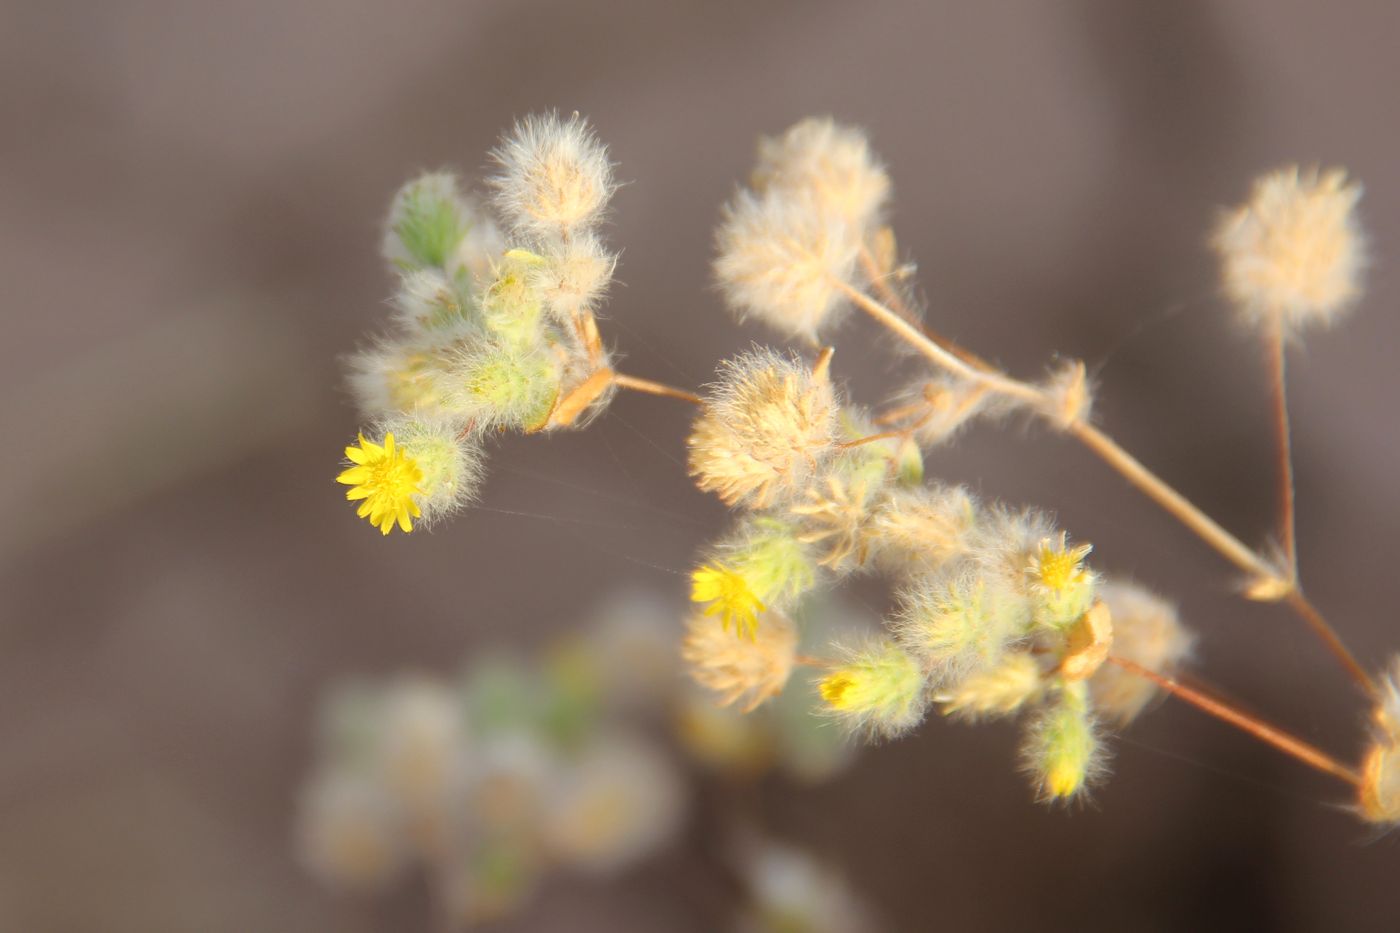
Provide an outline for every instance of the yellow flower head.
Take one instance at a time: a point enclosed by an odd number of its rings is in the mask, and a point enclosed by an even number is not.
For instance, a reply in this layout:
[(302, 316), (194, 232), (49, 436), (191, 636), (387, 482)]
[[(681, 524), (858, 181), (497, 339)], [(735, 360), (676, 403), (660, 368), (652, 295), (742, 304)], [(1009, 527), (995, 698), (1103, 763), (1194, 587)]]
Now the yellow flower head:
[(346, 494), (348, 501), (363, 500), (356, 514), (379, 528), (387, 536), (395, 524), (406, 533), (412, 530), (411, 518), (419, 517), (421, 512), (413, 497), (421, 493), (422, 472), (417, 462), (401, 448), (396, 448), (393, 433), (387, 433), (382, 446), (359, 436), (357, 446), (347, 447), (344, 452), (353, 465), (337, 476), (337, 481), (351, 487)]
[(742, 574), (722, 565), (703, 565), (693, 572), (691, 600), (697, 603), (708, 604), (703, 611), (705, 615), (720, 615), (725, 631), (733, 623), (738, 634), (752, 639), (756, 633), (758, 613), (767, 610)]
[(1029, 572), (1041, 586), (1052, 592), (1062, 593), (1089, 580), (1089, 572), (1083, 566), (1083, 562), (1092, 549), (1092, 545), (1084, 544), (1068, 549), (1062, 534), (1058, 540), (1049, 538), (1042, 540), (1037, 558), (1032, 561)]

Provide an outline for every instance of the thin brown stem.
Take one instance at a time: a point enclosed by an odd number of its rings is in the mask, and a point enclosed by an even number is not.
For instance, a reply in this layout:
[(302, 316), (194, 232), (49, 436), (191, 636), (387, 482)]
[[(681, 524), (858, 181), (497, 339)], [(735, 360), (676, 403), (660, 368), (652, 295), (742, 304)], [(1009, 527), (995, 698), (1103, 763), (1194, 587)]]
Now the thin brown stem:
[(1035, 387), (1011, 378), (997, 371), (980, 367), (966, 361), (898, 314), (872, 297), (840, 280), (834, 280), (835, 286), (859, 307), (935, 363), (957, 375), (975, 383), (982, 384), (1003, 394), (1037, 406), (1043, 403), (1043, 393)]
[(862, 244), (860, 258), (863, 269), (872, 286), (883, 302), (898, 315), (922, 332), (926, 337), (973, 367), (989, 372), (995, 370), (987, 361), (937, 331), (921, 319), (920, 315), (908, 306), (899, 292), (889, 284), (888, 275), (881, 272), (879, 265), (869, 246)]
[(694, 404), (701, 404), (702, 400), (699, 396), (688, 391), (649, 380), (618, 373), (614, 373), (611, 380), (614, 385), (623, 388), (654, 395), (679, 399)]
[(1085, 422), (1076, 422), (1069, 427), (1069, 432), (1137, 488), (1171, 514), (1237, 567), (1254, 577), (1277, 578), (1279, 571), (1150, 470), (1101, 430)]
[(1298, 566), (1295, 523), (1295, 490), (1291, 444), (1291, 431), (1286, 392), (1286, 349), (1281, 321), (1276, 319), (1264, 338), (1272, 394), (1274, 431), (1276, 440), (1279, 532), (1289, 573), (1295, 584), (1298, 578)]
[(1295, 588), (1285, 596), (1285, 600), (1341, 663), (1356, 683), (1362, 687), (1371, 697), (1377, 697), (1381, 694), (1376, 683), (1343, 642), (1335, 629), (1301, 590)]
[(1135, 675), (1148, 679), (1170, 694), (1272, 746), (1278, 750), (1318, 770), (1356, 786), (1362, 782), (1359, 774), (1351, 768), (1306, 742), (1228, 703), (1182, 683), (1172, 677), (1153, 671), (1125, 658), (1109, 655), (1108, 661)]

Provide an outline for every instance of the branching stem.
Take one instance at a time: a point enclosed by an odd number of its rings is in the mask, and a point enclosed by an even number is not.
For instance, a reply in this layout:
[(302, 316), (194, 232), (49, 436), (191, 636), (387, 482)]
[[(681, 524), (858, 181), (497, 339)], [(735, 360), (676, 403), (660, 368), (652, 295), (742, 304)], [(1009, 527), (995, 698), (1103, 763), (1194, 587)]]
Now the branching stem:
[[(1109, 435), (1085, 421), (1075, 421), (1065, 429), (1079, 441), (1238, 568), (1277, 592), (1305, 621), (1358, 684), (1374, 697), (1376, 686), (1320, 612), (1297, 591), (1295, 574), (1283, 572), (1240, 540), (1120, 446)], [(859, 307), (941, 368), (993, 391), (1021, 401), (1041, 416), (1052, 417), (1054, 409), (1043, 390), (1037, 386), (1009, 377), (947, 339), (924, 332), (894, 310), (846, 282), (837, 281), (837, 287)]]

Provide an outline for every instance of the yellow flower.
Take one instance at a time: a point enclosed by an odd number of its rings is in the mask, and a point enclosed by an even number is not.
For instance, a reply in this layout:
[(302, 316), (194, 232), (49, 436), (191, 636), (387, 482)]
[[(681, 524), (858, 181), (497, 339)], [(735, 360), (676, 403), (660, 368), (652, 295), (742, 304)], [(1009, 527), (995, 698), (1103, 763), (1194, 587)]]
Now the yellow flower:
[(395, 445), (393, 434), (387, 433), (382, 446), (359, 436), (357, 446), (347, 447), (344, 452), (353, 465), (338, 475), (337, 481), (352, 487), (345, 493), (348, 500), (363, 500), (357, 511), (358, 517), (365, 517), (385, 535), (389, 534), (395, 524), (406, 533), (412, 530), (411, 518), (419, 517), (421, 512), (413, 497), (421, 493), (422, 473), (416, 460)]
[(757, 626), (757, 614), (767, 610), (742, 575), (721, 565), (704, 565), (693, 571), (691, 601), (708, 604), (703, 611), (705, 615), (719, 615), (726, 631), (732, 622), (739, 634), (753, 639)]
[(1088, 581), (1090, 573), (1082, 567), (1083, 562), (1092, 549), (1092, 545), (1084, 544), (1067, 549), (1063, 534), (1058, 541), (1047, 538), (1041, 542), (1038, 558), (1032, 562), (1029, 571), (1047, 590), (1058, 594)]

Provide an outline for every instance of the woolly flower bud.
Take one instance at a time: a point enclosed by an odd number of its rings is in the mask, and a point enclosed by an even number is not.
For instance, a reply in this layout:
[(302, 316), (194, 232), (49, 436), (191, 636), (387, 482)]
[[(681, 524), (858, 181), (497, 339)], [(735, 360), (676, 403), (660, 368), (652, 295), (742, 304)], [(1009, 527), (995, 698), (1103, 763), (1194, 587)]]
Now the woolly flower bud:
[(816, 343), (818, 330), (835, 322), (837, 315), (848, 307), (838, 283), (851, 280), (860, 248), (859, 231), (837, 217), (824, 213), (813, 199), (774, 191), (762, 197), (741, 190), (726, 207), (716, 237), (715, 274), (730, 306), (741, 319), (752, 315), (782, 334)]
[(1105, 752), (1089, 708), (1083, 684), (1070, 684), (1062, 690), (1057, 700), (1041, 709), (1028, 725), (1022, 752), (1024, 766), (1037, 785), (1042, 800), (1048, 801), (1067, 800), (1080, 794), (1106, 771)]
[(1249, 202), (1222, 217), (1211, 242), (1221, 257), (1224, 288), (1246, 325), (1261, 326), (1276, 320), (1295, 333), (1310, 324), (1329, 325), (1359, 297), (1366, 258), (1366, 242), (1354, 212), (1361, 193), (1360, 185), (1348, 182), (1342, 169), (1301, 171), (1296, 165), (1267, 174), (1256, 181)]
[[(1127, 581), (1108, 581), (1098, 587), (1098, 596), (1111, 612), (1113, 623), (1113, 652), (1150, 670), (1171, 675), (1190, 654), (1195, 636), (1181, 624), (1175, 607), (1146, 589)], [(1157, 694), (1159, 688), (1152, 682), (1111, 664), (1100, 667), (1087, 682), (1095, 706), (1124, 725), (1132, 721)]]
[(857, 472), (850, 476), (838, 468), (830, 470), (815, 483), (807, 488), (804, 496), (788, 510), (801, 521), (803, 529), (797, 539), (820, 549), (819, 563), (840, 573), (865, 564), (869, 552), (862, 534), (871, 512), (872, 505), (887, 472), (879, 463), (880, 470), (874, 480)]
[(555, 113), (530, 116), (519, 122), (491, 153), (500, 170), (490, 181), (495, 190), (495, 202), (502, 215), (520, 232), (541, 239), (561, 236), (596, 225), (616, 186), (607, 152), (585, 120), (576, 114), (564, 121)]
[(391, 303), (396, 319), (402, 328), (410, 333), (421, 334), (454, 330), (462, 325), (465, 319), (462, 297), (443, 273), (435, 269), (420, 269), (405, 274), (400, 282), (400, 286)]
[(560, 392), (560, 375), (556, 361), (542, 349), (511, 346), (503, 343), (486, 343), (459, 355), (452, 366), (455, 388), (448, 404), (464, 418), (475, 421), (477, 427), (506, 426), (536, 431), (545, 424)]
[(846, 660), (819, 681), (819, 692), (827, 711), (851, 731), (865, 733), (873, 737), (893, 738), (917, 725), (922, 720), (928, 701), (923, 674), (916, 659), (891, 640), (881, 639), (863, 648), (847, 652)]
[(558, 775), (545, 801), (542, 825), (545, 845), (554, 857), (570, 865), (597, 874), (611, 874), (655, 850), (675, 833), (684, 810), (684, 788), (671, 763), (650, 746), (621, 735), (610, 735), (594, 742), (574, 767)]
[(801, 488), (820, 462), (833, 451), (837, 424), (837, 404), (834, 390), (825, 375), (817, 377), (793, 359), (759, 349), (720, 364), (719, 382), (714, 384), (688, 441), (690, 471), (702, 491), (715, 491), (726, 504), (762, 508), (768, 506), (777, 495), (789, 495)]
[(474, 500), (481, 481), (484, 467), (484, 456), (479, 440), (474, 436), (463, 436), (461, 422), (452, 419), (413, 417), (392, 419), (384, 424), (385, 432), (392, 432), (405, 454), (413, 458), (420, 470), (419, 492), (415, 497), (425, 524), (429, 524), (454, 512)]
[(837, 124), (830, 118), (807, 118), (792, 126), (782, 136), (761, 138), (759, 145), (759, 162), (752, 179), (753, 187), (760, 192), (776, 189), (810, 194), (822, 211), (842, 218), (854, 228), (865, 229), (876, 221), (890, 193), (890, 180), (884, 169), (872, 155), (866, 135), (861, 130)]
[(1009, 715), (1039, 697), (1044, 688), (1043, 674), (1034, 656), (1028, 653), (1018, 652), (1007, 655), (995, 666), (963, 679), (952, 689), (936, 698), (943, 708), (944, 714), (957, 714), (971, 719)]
[(451, 379), (444, 367), (443, 357), (424, 347), (410, 344), (383, 341), (349, 358), (347, 383), (357, 402), (361, 413), (369, 420), (401, 412), (442, 413), (451, 394)]
[(1363, 819), (1376, 824), (1400, 825), (1400, 657), (1393, 662), (1391, 674), (1382, 680), (1379, 702), (1373, 712), (1375, 737), (1362, 762), (1357, 811)]
[(592, 235), (581, 235), (573, 238), (546, 253), (540, 262), (530, 268), (529, 281), (558, 320), (569, 320), (571, 316), (591, 307), (601, 298), (611, 279), (617, 258), (604, 248), (602, 241)]
[(1061, 365), (1041, 387), (1045, 395), (1045, 411), (1053, 419), (1053, 423), (1062, 430), (1087, 422), (1092, 408), (1092, 389), (1088, 382), (1086, 368), (1082, 361), (1070, 360)]
[(970, 571), (954, 575), (943, 575), (904, 590), (899, 596), (900, 610), (893, 626), (902, 646), (920, 658), (940, 682), (954, 683), (969, 675), (997, 665), (1009, 647), (1024, 635), (1031, 618), (1030, 604), (1022, 594), (996, 576), (978, 576)]
[(382, 246), (383, 255), (393, 265), (404, 270), (426, 267), (444, 268), (473, 224), (473, 209), (462, 196), (457, 176), (446, 172), (426, 173), (407, 183), (397, 192), (392, 202)]
[(298, 825), (299, 846), (302, 857), (312, 872), (327, 883), (354, 888), (380, 888), (390, 882), (407, 866), (408, 851), (397, 809), (382, 788), (365, 776), (332, 770), (313, 777), (303, 792)]
[(881, 563), (895, 570), (916, 569), (933, 570), (966, 553), (968, 538), (976, 522), (977, 506), (972, 496), (962, 487), (925, 486), (908, 490), (898, 490), (888, 494), (865, 527), (866, 540)]
[(751, 712), (766, 700), (781, 693), (791, 673), (797, 648), (797, 631), (792, 622), (782, 615), (768, 613), (752, 638), (744, 638), (707, 615), (692, 615), (687, 623), (687, 633), (683, 643), (682, 656), (689, 665), (691, 675), (697, 683), (719, 694), (718, 701), (721, 707), (739, 703), (743, 713)]

